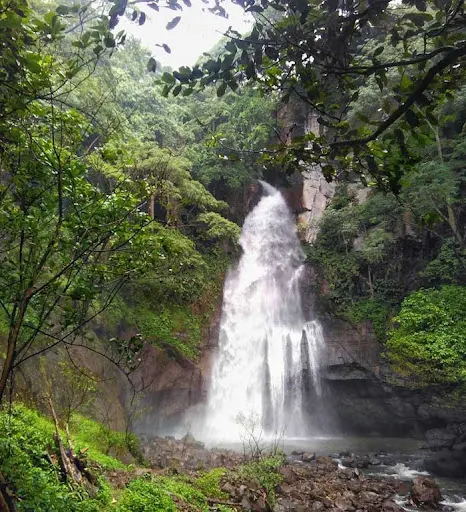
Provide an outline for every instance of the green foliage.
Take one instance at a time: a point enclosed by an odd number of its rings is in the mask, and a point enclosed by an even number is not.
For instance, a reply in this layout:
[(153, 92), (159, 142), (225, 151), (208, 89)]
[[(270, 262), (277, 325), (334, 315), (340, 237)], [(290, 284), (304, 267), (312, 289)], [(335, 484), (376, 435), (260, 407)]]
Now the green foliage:
[(220, 489), (221, 479), (226, 475), (227, 471), (225, 468), (215, 468), (196, 478), (194, 485), (206, 496), (219, 499), (227, 499), (228, 495)]
[(387, 334), (387, 327), (390, 314), (389, 307), (385, 303), (371, 299), (363, 299), (352, 304), (348, 305), (344, 312), (344, 316), (351, 322), (363, 324), (365, 322), (370, 321), (377, 337), (379, 341), (385, 341)]
[(239, 475), (256, 482), (265, 490), (268, 505), (273, 509), (276, 500), (275, 489), (278, 484), (282, 481), (282, 477), (278, 471), (283, 464), (283, 455), (277, 455), (275, 456), (265, 457), (257, 461), (250, 461), (239, 469)]
[[(78, 414), (74, 414), (71, 419), (70, 426), (70, 432), (77, 450), (85, 449), (90, 459), (98, 463), (102, 468), (110, 470), (115, 469), (121, 469), (125, 467), (117, 458), (127, 454), (129, 450), (129, 443), (138, 444), (134, 435), (112, 430), (102, 424)], [(108, 455), (111, 452), (113, 456)]]
[(209, 512), (209, 507), (207, 497), (211, 495), (198, 489), (182, 477), (164, 477), (160, 476), (152, 479), (140, 479), (132, 481), (125, 490), (117, 505), (116, 510), (119, 512), (169, 512), (179, 510), (174, 501), (185, 503), (193, 510), (199, 512)]
[(10, 412), (7, 408), (0, 410), (0, 470), (8, 482), (13, 482), (15, 492), (20, 499), (18, 503), (18, 510), (28, 512), (95, 512), (104, 510), (110, 502), (110, 498), (108, 486), (102, 484), (97, 497), (91, 499), (85, 492), (71, 491), (69, 487), (60, 480), (59, 469), (56, 464), (51, 464), (47, 454), (54, 454), (56, 449), (54, 441), (54, 427), (51, 421), (34, 411), (17, 404)]
[(208, 238), (213, 239), (231, 241), (234, 245), (238, 242), (241, 230), (238, 225), (226, 219), (217, 213), (215, 212), (201, 213), (196, 219), (207, 226), (205, 234)]
[(198, 347), (201, 337), (201, 319), (193, 314), (191, 310), (188, 306), (172, 306), (162, 307), (158, 311), (142, 308), (133, 311), (134, 319), (139, 328), (142, 335), (149, 341), (155, 345), (168, 350), (172, 353), (179, 354), (192, 359), (196, 359), (198, 355)]
[(439, 284), (453, 284), (461, 282), (464, 278), (466, 258), (466, 250), (460, 246), (456, 240), (448, 237), (443, 243), (436, 257), (428, 263), (420, 275), (430, 284), (436, 285)]
[(436, 289), (421, 290), (411, 294), (404, 300), (399, 315), (393, 319), (393, 327), (390, 332), (387, 344), (387, 356), (394, 370), (403, 376), (410, 378), (413, 386), (444, 383), (460, 383), (466, 380), (466, 287), (449, 285)]
[[(180, 272), (168, 272), (164, 277), (150, 273), (144, 280), (139, 280), (123, 294), (117, 297), (113, 304), (109, 307), (102, 320), (106, 325), (110, 325), (117, 329), (132, 328), (141, 333), (144, 339), (165, 350), (173, 357), (180, 356), (195, 359), (198, 355), (199, 344), (204, 330), (208, 327), (212, 314), (216, 310), (223, 283), (223, 277), (230, 260), (227, 256), (214, 251), (209, 255), (204, 257), (200, 266), (190, 269), (183, 265), (179, 266)], [(170, 267), (176, 269), (176, 263), (172, 257)]]
[(419, 2), (405, 1), (402, 6), (386, 2), (362, 7), (354, 3), (341, 14), (335, 1), (322, 8), (320, 0), (266, 1), (249, 2), (245, 10), (256, 13), (254, 28), (247, 37), (242, 38), (231, 28), (223, 51), (191, 68), (185, 66), (165, 78), (164, 94), (191, 94), (215, 83), (217, 96), (223, 99), (228, 89), (235, 90), (243, 83), (252, 83), (265, 95), (280, 92), (283, 103), (299, 104), (315, 113), (318, 126), (310, 134), (290, 133), (273, 146), (268, 156), (272, 163), (290, 171), (299, 167), (302, 161), (320, 166), (328, 180), (339, 176), (342, 169), (360, 174), (363, 184), (371, 180), (381, 188), (396, 192), (400, 190), (402, 177), (415, 162), (405, 141), (412, 136), (425, 144), (431, 136), (426, 132), (438, 123), (438, 108), (462, 86), (465, 78), (463, 67), (466, 51), (465, 43), (456, 33), (455, 23), (459, 23), (462, 15), (459, 9), (446, 9), (433, 0)]
[(119, 512), (176, 512), (177, 509), (173, 500), (165, 488), (157, 485), (150, 481), (140, 479), (132, 481), (125, 490), (115, 509)]
[(206, 497), (202, 492), (189, 483), (186, 479), (173, 477), (172, 478), (164, 477), (156, 477), (153, 482), (157, 486), (164, 490), (172, 496), (192, 506), (196, 510), (204, 512), (208, 512), (209, 509)]

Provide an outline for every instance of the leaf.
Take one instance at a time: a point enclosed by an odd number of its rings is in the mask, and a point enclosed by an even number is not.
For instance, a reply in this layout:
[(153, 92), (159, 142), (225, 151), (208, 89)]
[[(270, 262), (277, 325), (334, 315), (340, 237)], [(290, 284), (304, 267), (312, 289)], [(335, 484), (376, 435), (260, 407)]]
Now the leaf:
[(131, 20), (134, 21), (137, 19), (138, 15), (137, 11), (133, 11), (132, 15), (131, 16)]
[(174, 86), (173, 92), (173, 96), (178, 96), (182, 89), (182, 88), (181, 84), (178, 84), (175, 88)]
[(69, 14), (71, 10), (70, 7), (63, 5), (59, 5), (56, 9), (57, 14), (61, 15), (65, 15)]
[(146, 14), (143, 12), (141, 12), (138, 23), (139, 23), (140, 26), (144, 24), (146, 20)]
[(162, 44), (162, 46), (166, 53), (171, 54), (171, 48), (166, 44)]
[(233, 41), (229, 41), (225, 46), (225, 50), (229, 53), (236, 53), (237, 49), (236, 45)]
[(253, 12), (260, 13), (264, 11), (263, 7), (262, 7), (258, 5), (251, 5), (245, 9), (245, 12)]
[(374, 57), (376, 57), (381, 54), (384, 50), (384, 46), (383, 45), (376, 48), (376, 49), (373, 54)]
[(158, 5), (154, 2), (152, 2), (148, 4), (149, 7), (156, 11), (159, 11), (160, 10)]
[(250, 61), (247, 66), (246, 69), (246, 75), (247, 79), (251, 79), (254, 76), (255, 72), (255, 66), (253, 61)]
[(286, 12), (286, 8), (283, 6), (275, 2), (269, 4), (270, 6), (271, 7), (276, 10), (282, 12)]
[(381, 92), (383, 91), (384, 85), (382, 79), (378, 76), (375, 77), (376, 82), (378, 85)]
[(156, 60), (152, 57), (151, 57), (148, 62), (147, 65), (147, 70), (150, 72), (155, 72), (157, 68), (157, 64)]
[(166, 84), (163, 88), (161, 93), (164, 98), (168, 97), (168, 95), (172, 87), (172, 85)]
[(182, 17), (178, 16), (174, 18), (168, 23), (167, 22), (166, 28), (167, 30), (171, 30), (175, 28), (178, 24), (180, 22), (181, 18)]
[(164, 72), (161, 78), (163, 82), (167, 83), (168, 84), (173, 84), (175, 83), (175, 79), (172, 74), (168, 73), (169, 72)]
[(114, 48), (116, 44), (115, 41), (113, 34), (111, 32), (107, 32), (107, 33), (104, 38), (104, 43), (107, 48)]
[(406, 111), (405, 116), (406, 120), (409, 124), (409, 125), (413, 127), (417, 127), (419, 124), (419, 119), (416, 113), (409, 109), (409, 110)]
[(406, 73), (404, 73), (402, 77), (400, 82), (400, 86), (402, 90), (406, 90), (409, 89), (412, 84), (412, 81)]
[(183, 2), (187, 7), (191, 7), (191, 5), (192, 5), (190, 0), (183, 0)]
[(221, 97), (225, 94), (227, 86), (227, 84), (228, 83), (224, 82), (217, 88), (217, 97)]

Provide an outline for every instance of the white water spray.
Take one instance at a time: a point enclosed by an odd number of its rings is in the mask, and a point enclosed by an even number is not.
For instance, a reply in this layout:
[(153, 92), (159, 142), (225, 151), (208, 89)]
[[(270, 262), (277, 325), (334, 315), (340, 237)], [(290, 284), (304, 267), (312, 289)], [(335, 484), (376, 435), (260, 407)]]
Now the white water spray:
[(306, 322), (301, 302), (300, 279), (303, 273), (303, 255), (297, 235), (295, 223), (281, 194), (269, 184), (261, 183), (266, 194), (245, 220), (240, 241), (244, 252), (236, 268), (231, 270), (225, 283), (218, 353), (214, 362), (202, 437), (211, 441), (233, 441), (239, 438), (241, 427), (238, 423), (238, 416), (257, 418), (266, 435), (276, 435), (284, 432), (286, 437), (306, 437), (309, 433), (309, 422), (304, 412), (303, 403), (309, 390), (320, 395), (318, 371), (318, 353), (323, 340), (321, 328), (317, 321)]

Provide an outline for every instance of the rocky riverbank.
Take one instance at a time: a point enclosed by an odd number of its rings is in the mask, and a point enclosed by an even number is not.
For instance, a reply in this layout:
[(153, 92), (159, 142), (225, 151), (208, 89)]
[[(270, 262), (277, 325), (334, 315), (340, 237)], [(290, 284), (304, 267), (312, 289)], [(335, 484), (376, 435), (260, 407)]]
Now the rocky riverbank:
[(371, 474), (371, 468), (395, 466), (402, 458), (385, 453), (354, 455), (347, 452), (328, 456), (316, 456), (312, 453), (297, 451), (282, 459), (279, 464), (260, 463), (244, 454), (224, 449), (209, 449), (189, 435), (180, 440), (170, 437), (145, 440), (144, 455), (151, 468), (146, 470), (152, 474), (179, 474), (186, 478), (196, 479), (206, 471), (218, 467), (227, 468), (219, 485), (224, 498), (212, 501), (212, 510), (217, 510), (216, 506), (226, 506), (230, 510), (288, 512), (345, 512), (400, 512), (404, 510), (453, 510), (441, 504), (442, 498), (441, 490), (434, 479), (427, 475), (412, 475), (411, 480), (393, 476)]

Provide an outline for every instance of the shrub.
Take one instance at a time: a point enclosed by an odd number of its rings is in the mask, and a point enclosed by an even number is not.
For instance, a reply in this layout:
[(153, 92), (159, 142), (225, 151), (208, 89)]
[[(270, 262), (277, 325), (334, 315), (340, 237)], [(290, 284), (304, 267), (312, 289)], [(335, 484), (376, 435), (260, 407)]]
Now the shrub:
[(466, 381), (466, 286), (458, 286), (448, 285), (438, 289), (432, 289), (420, 290), (409, 295), (403, 302), (399, 315), (393, 319), (393, 327), (390, 332), (387, 344), (387, 356), (394, 370), (402, 376), (413, 378), (412, 385), (417, 386), (446, 383), (460, 383)]
[(195, 482), (195, 486), (206, 496), (220, 499), (225, 499), (229, 496), (220, 489), (220, 481), (227, 471), (225, 468), (215, 468), (208, 472), (197, 478)]
[(90, 499), (83, 489), (81, 493), (73, 491), (60, 480), (58, 465), (50, 463), (49, 454), (53, 455), (56, 449), (53, 438), (54, 434), (54, 427), (51, 421), (36, 412), (21, 405), (17, 405), (11, 410), (0, 410), (0, 470), (8, 482), (12, 485), (16, 495), (20, 498), (17, 510), (31, 512), (93, 512), (102, 511), (110, 501), (110, 497), (107, 486), (103, 485), (95, 499)]
[(150, 481), (139, 479), (131, 482), (125, 490), (116, 508), (117, 512), (176, 512), (177, 509), (173, 500), (167, 491), (159, 486)]
[(282, 478), (278, 471), (283, 463), (283, 455), (275, 455), (277, 456), (266, 457), (256, 461), (251, 461), (240, 468), (239, 475), (255, 481), (266, 491), (268, 505), (273, 509), (276, 500), (275, 489), (278, 484), (282, 481)]
[(356, 323), (361, 323), (369, 320), (372, 324), (373, 329), (379, 341), (383, 341), (386, 339), (389, 315), (389, 307), (384, 303), (371, 299), (364, 299), (348, 306), (343, 315), (350, 321)]
[(125, 467), (123, 463), (108, 454), (113, 451), (118, 458), (129, 452), (127, 439), (127, 435), (123, 432), (114, 431), (102, 424), (78, 414), (74, 414), (71, 419), (70, 426), (70, 432), (77, 450), (83, 449), (87, 449), (88, 457), (99, 464), (103, 469), (121, 469)]

